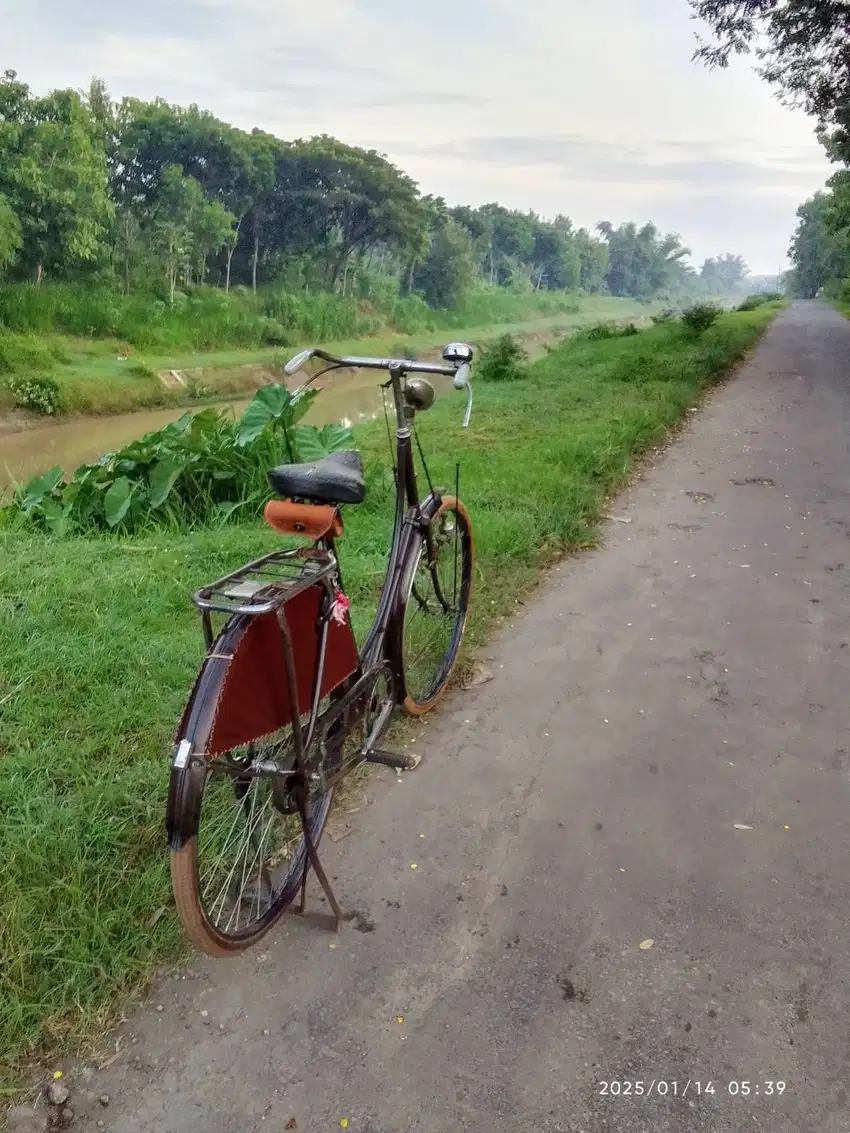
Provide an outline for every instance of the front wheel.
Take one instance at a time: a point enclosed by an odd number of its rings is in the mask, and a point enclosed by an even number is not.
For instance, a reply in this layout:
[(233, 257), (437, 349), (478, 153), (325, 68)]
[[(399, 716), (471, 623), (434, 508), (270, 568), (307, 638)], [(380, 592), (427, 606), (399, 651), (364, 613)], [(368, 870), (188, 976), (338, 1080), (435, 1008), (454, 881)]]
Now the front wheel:
[(464, 504), (454, 497), (446, 496), (420, 539), (416, 543), (403, 577), (402, 608), (398, 624), (396, 650), (405, 713), (418, 717), (433, 708), (445, 691), (463, 639), (472, 592), (473, 566), (473, 546), (470, 519)]

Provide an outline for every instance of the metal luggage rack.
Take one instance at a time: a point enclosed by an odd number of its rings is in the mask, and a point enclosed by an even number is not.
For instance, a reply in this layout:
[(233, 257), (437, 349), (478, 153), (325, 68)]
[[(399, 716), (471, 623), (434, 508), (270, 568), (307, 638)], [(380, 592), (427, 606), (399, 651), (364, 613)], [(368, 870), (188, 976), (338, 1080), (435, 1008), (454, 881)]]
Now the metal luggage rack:
[(230, 615), (259, 615), (271, 612), (303, 590), (325, 579), (337, 569), (336, 558), (332, 553), (314, 548), (299, 548), (273, 552), (246, 564), (195, 592), (191, 600), (203, 614), (205, 637), (209, 634), (210, 611), (218, 611)]

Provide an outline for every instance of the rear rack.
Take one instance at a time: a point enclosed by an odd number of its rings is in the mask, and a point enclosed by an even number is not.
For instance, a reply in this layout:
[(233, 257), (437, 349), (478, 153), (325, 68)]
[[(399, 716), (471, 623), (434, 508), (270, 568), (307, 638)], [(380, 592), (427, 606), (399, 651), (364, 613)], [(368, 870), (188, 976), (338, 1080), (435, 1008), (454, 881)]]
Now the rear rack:
[(216, 611), (229, 615), (244, 615), (255, 616), (272, 612), (302, 591), (317, 583), (328, 579), (337, 569), (336, 557), (330, 551), (304, 547), (273, 552), (253, 561), (201, 588), (192, 597), (192, 601), (202, 614), (204, 636), (208, 648), (212, 642), (211, 612)]

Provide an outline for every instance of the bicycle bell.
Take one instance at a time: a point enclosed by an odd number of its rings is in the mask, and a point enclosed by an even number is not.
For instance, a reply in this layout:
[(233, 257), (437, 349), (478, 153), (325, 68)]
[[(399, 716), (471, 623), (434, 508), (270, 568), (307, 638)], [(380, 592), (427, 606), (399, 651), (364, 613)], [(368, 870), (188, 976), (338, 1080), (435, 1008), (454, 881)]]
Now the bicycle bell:
[(468, 344), (462, 343), (450, 343), (444, 347), (442, 354), (443, 359), (447, 362), (457, 365), (464, 363), (471, 363), (473, 358), (473, 350)]
[(409, 377), (405, 385), (405, 402), (416, 411), (423, 411), (429, 409), (435, 402), (435, 389), (430, 382), (420, 377)]

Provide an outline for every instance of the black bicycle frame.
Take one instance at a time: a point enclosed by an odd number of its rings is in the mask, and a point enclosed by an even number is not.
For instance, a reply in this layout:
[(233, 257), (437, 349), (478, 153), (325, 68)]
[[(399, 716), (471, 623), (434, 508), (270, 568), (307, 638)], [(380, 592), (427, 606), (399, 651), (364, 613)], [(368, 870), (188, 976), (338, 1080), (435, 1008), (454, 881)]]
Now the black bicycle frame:
[(403, 370), (390, 368), (390, 375), (396, 414), (396, 487), (393, 529), (386, 577), (375, 615), (360, 651), (361, 668), (366, 671), (385, 658), (385, 644), (394, 616), (400, 615), (400, 591), (412, 541), (424, 533), (428, 555), (432, 555), (432, 542), (429, 521), (442, 502), (439, 491), (431, 492), (421, 504), (416, 479), (411, 436), (411, 422), (405, 402), (402, 384)]
[[(337, 368), (343, 365), (389, 370), (396, 417), (396, 490), (393, 529), (386, 576), (376, 612), (359, 653), (359, 668), (339, 688), (338, 706), (345, 712), (358, 705), (372, 678), (387, 664), (398, 682), (395, 698), (403, 687), (400, 657), (387, 647), (389, 634), (396, 629), (395, 619), (403, 616), (402, 589), (416, 539), (424, 538), (428, 560), (432, 563), (435, 549), (429, 523), (443, 502), (440, 492), (433, 489), (421, 503), (417, 487), (411, 432), (414, 411), (405, 398), (404, 376), (408, 371), (456, 375), (460, 365), (443, 366), (406, 360), (401, 362), (372, 359), (337, 358), (315, 350)], [(200, 694), (209, 663), (218, 667), (229, 659), (208, 654), (180, 724), (173, 752), (166, 821), (169, 844), (175, 850), (197, 833), (206, 762), (183, 737), (186, 731), (194, 732), (197, 713), (205, 710), (205, 698)], [(318, 574), (296, 581), (297, 587), (320, 582), (325, 592), (317, 628), (319, 639), (309, 718), (305, 734), (296, 712), (292, 721), (295, 747), (295, 770), (281, 773), (288, 779), (306, 783), (308, 749), (313, 748), (318, 726), (324, 730), (338, 719), (334, 704), (318, 717), (318, 697), (322, 682), (338, 564), (333, 536), (326, 536), (322, 542), (330, 557)], [(254, 573), (259, 575), (300, 553), (295, 550), (269, 554), (195, 593), (194, 600), (203, 615), (204, 636), (209, 650), (213, 643), (210, 610), (245, 616), (271, 611), (281, 604), (272, 599), (264, 603), (261, 592), (259, 605), (225, 606), (215, 594), (226, 584)], [(297, 704), (293, 646), (285, 617), (279, 612), (285, 667), (292, 704)], [(329, 892), (306, 826), (305, 835), (309, 860)], [(252, 773), (241, 767), (232, 770), (244, 778)], [(376, 762), (387, 762), (386, 754), (372, 753)], [(299, 796), (303, 820), (306, 800)], [(211, 672), (210, 680), (220, 680), (217, 670)], [(340, 767), (333, 780), (347, 773)], [(390, 766), (401, 766), (399, 759), (392, 759)], [(354, 762), (368, 756), (364, 750)], [(468, 393), (467, 418), (471, 401)]]

